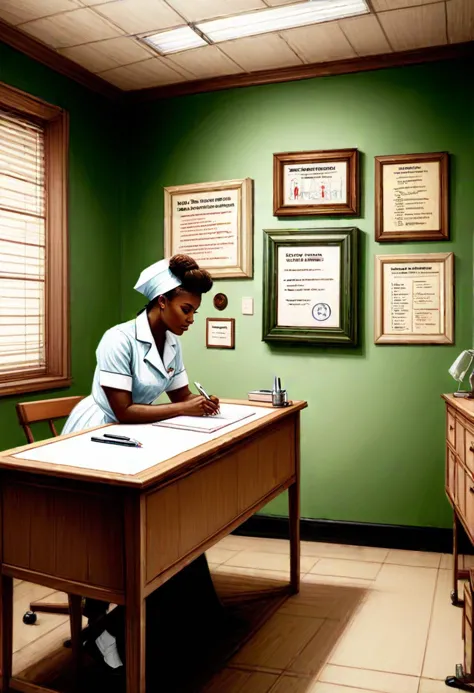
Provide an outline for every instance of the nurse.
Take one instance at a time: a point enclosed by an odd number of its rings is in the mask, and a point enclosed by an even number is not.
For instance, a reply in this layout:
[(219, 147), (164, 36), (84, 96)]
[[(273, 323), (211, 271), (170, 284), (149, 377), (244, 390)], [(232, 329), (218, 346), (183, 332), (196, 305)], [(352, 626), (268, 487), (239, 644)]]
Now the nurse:
[[(137, 424), (151, 423), (179, 415), (197, 416), (212, 415), (218, 411), (219, 401), (214, 395), (210, 400), (190, 392), (178, 337), (190, 328), (200, 305), (202, 295), (212, 288), (212, 277), (187, 255), (177, 255), (168, 260), (162, 260), (150, 266), (142, 272), (134, 288), (147, 298), (148, 304), (135, 319), (113, 327), (104, 334), (96, 351), (97, 363), (92, 386), (92, 394), (80, 402), (71, 413), (63, 430), (64, 434), (110, 423)], [(148, 623), (160, 621), (163, 628), (168, 613), (173, 623), (179, 622), (180, 608), (183, 618), (193, 618), (202, 623), (202, 618), (214, 614), (219, 622), (222, 608), (213, 586), (206, 559), (203, 554), (148, 598), (147, 611), (152, 610)], [(123, 610), (119, 607), (106, 615), (109, 604), (87, 599), (84, 613), (89, 619), (89, 626), (84, 633), (89, 651), (102, 657), (109, 670), (123, 670), (124, 659), (123, 626)], [(152, 404), (164, 391), (169, 396), (170, 404)], [(153, 643), (154, 637), (147, 632), (147, 640)]]

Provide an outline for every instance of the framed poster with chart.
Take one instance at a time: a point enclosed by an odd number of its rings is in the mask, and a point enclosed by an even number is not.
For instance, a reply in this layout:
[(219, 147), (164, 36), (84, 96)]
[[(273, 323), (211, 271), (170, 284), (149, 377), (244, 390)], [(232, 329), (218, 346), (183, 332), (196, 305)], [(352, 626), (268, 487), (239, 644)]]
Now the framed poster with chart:
[(165, 256), (170, 257), (181, 252), (194, 258), (202, 268), (208, 270), (214, 278), (251, 278), (253, 274), (253, 184), (250, 178), (198, 184), (174, 186), (164, 188), (165, 205)]
[(448, 152), (385, 156), (375, 157), (375, 238), (377, 242), (449, 240), (449, 187), (448, 183), (449, 161)]
[(435, 253), (431, 254), (389, 255), (375, 256), (375, 344), (454, 344), (454, 308), (453, 304), (454, 286), (454, 253)]
[(264, 231), (263, 328), (262, 340), (269, 342), (303, 342), (328, 345), (333, 344), (353, 346), (357, 344), (358, 260), (359, 229), (353, 227), (336, 229), (288, 229), (268, 230)]
[(359, 211), (359, 186), (358, 149), (342, 149), (315, 151), (279, 153), (274, 155), (273, 175), (274, 216), (358, 215)]

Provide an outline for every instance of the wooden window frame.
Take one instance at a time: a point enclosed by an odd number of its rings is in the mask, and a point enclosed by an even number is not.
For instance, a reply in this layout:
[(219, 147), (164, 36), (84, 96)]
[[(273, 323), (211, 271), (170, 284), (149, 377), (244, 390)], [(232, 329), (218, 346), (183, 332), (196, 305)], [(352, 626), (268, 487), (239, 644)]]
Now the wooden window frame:
[(66, 111), (10, 86), (0, 82), (0, 107), (15, 114), (35, 121), (44, 127), (45, 135), (46, 248), (45, 253), (45, 352), (46, 368), (22, 373), (20, 369), (0, 375), (0, 396), (68, 387), (71, 383), (70, 351), (69, 298), (68, 235), (68, 214), (67, 205), (68, 191), (69, 116)]

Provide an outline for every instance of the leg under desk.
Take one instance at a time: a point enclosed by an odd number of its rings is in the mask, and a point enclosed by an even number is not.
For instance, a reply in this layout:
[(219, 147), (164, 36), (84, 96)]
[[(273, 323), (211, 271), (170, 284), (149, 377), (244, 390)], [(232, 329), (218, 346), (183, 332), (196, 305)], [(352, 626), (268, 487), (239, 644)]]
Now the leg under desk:
[(0, 656), (0, 690), (4, 692), (8, 691), (12, 672), (13, 640), (13, 578), (2, 575), (0, 578)]

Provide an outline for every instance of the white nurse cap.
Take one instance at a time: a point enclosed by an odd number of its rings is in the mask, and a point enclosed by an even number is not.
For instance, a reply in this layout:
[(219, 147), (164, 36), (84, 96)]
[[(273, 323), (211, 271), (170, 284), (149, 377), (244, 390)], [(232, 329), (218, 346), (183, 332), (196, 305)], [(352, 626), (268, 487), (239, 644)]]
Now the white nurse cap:
[(136, 290), (145, 296), (150, 301), (181, 285), (181, 281), (170, 271), (168, 258), (157, 262), (143, 270), (134, 288)]

